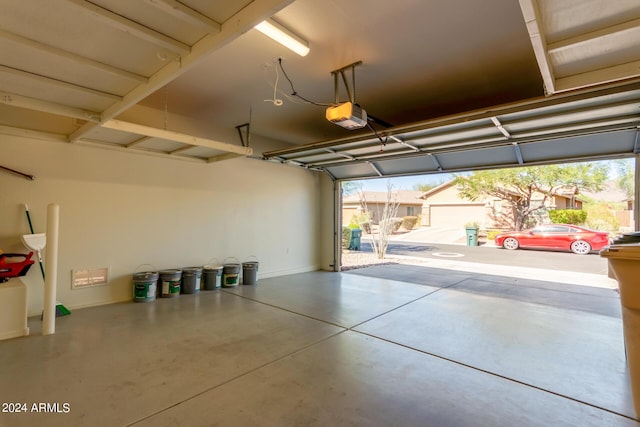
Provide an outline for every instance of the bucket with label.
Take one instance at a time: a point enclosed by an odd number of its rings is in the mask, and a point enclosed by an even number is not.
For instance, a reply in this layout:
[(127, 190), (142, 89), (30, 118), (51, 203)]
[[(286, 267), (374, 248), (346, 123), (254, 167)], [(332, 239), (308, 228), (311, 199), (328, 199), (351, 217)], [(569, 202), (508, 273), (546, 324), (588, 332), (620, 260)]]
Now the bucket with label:
[(181, 293), (186, 294), (192, 294), (200, 292), (201, 282), (202, 268), (198, 267), (187, 267), (182, 269), (181, 286)]
[[(222, 287), (234, 287), (239, 284), (239, 280), (241, 265), (239, 262), (236, 263), (226, 262), (223, 263), (222, 282)], [(228, 258), (224, 260), (226, 261), (230, 259), (238, 261), (236, 258)]]
[[(246, 261), (242, 263), (242, 281), (243, 285), (255, 285), (257, 282), (257, 275), (259, 263), (256, 256), (250, 256)], [(249, 260), (253, 258), (256, 260)]]
[(164, 270), (159, 272), (160, 278), (160, 298), (172, 298), (180, 296), (182, 270)]
[(157, 285), (159, 274), (158, 272), (140, 272), (133, 274), (133, 286), (134, 302), (148, 302), (156, 300)]
[(221, 288), (223, 269), (224, 267), (216, 262), (208, 264), (203, 267), (203, 290), (213, 290)]

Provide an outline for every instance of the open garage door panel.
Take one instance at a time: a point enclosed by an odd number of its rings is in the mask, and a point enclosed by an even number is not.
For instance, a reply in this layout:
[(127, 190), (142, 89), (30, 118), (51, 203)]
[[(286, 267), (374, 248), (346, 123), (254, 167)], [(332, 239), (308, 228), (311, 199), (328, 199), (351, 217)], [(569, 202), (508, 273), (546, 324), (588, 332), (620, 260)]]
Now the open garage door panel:
[(423, 174), (530, 165), (629, 156), (639, 151), (640, 103), (640, 84), (634, 84), (584, 93), (532, 100), (528, 102), (497, 107), (380, 131), (378, 135), (362, 134), (351, 138), (304, 145), (293, 148), (264, 153), (264, 159), (329, 173), (334, 179), (351, 179)]

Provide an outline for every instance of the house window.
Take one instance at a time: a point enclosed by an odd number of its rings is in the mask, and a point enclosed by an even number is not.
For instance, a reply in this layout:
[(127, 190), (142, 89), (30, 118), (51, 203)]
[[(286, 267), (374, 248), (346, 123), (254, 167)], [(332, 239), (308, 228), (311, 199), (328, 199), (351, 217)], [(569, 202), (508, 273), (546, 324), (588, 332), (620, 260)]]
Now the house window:
[(415, 207), (412, 206), (408, 206), (407, 209), (407, 216), (415, 216)]

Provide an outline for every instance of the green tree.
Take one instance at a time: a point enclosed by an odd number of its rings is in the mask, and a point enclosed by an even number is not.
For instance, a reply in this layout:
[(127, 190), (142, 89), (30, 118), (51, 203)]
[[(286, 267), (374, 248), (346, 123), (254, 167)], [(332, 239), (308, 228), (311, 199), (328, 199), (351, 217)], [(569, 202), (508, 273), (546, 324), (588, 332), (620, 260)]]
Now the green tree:
[(363, 183), (360, 181), (343, 181), (342, 184), (342, 192), (344, 196), (349, 196), (347, 195), (355, 194), (361, 191), (363, 187)]
[(621, 190), (625, 192), (626, 196), (629, 198), (633, 197), (634, 193), (635, 179), (635, 172), (634, 167), (632, 162), (626, 159), (616, 161), (616, 165), (618, 170), (618, 177), (616, 181), (617, 185)]
[(413, 185), (413, 190), (418, 191), (426, 192), (441, 185), (443, 183), (417, 183)]
[(581, 190), (598, 191), (602, 189), (604, 181), (608, 178), (608, 168), (605, 164), (592, 162), (563, 165), (556, 165), (525, 167), (482, 171), (476, 171), (470, 175), (464, 176), (455, 176), (455, 182), (459, 189), (459, 193), (463, 198), (474, 201), (487, 196), (493, 197), (503, 200), (502, 205), (511, 207), (505, 214), (511, 224), (516, 230), (520, 230), (528, 223), (535, 213), (544, 207), (547, 201), (560, 190)]

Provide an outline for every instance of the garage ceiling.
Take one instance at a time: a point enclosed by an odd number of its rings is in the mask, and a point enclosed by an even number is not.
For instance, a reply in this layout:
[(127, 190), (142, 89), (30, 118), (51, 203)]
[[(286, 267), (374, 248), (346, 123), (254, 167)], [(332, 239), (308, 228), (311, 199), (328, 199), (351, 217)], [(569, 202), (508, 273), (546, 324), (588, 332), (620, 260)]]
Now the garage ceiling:
[[(190, 0), (62, 0), (50, 3), (37, 0), (0, 0), (0, 133), (68, 143), (83, 144), (204, 162), (213, 162), (252, 154), (247, 140), (238, 137), (235, 129), (248, 123), (251, 134), (278, 141), (284, 149), (263, 154), (267, 159), (325, 171), (338, 179), (447, 171), (634, 154), (637, 150), (640, 89), (640, 4), (635, 0), (455, 0), (339, 1), (287, 0), (222, 1)], [(331, 71), (362, 61), (354, 70), (351, 95), (374, 119), (370, 128), (350, 132), (325, 120), (325, 108), (337, 99)], [(305, 57), (297, 56), (252, 28), (270, 16), (308, 42), (311, 52)], [(166, 119), (169, 114), (187, 117), (195, 124), (188, 130), (172, 128)], [(339, 102), (350, 99), (342, 81), (336, 94)]]

